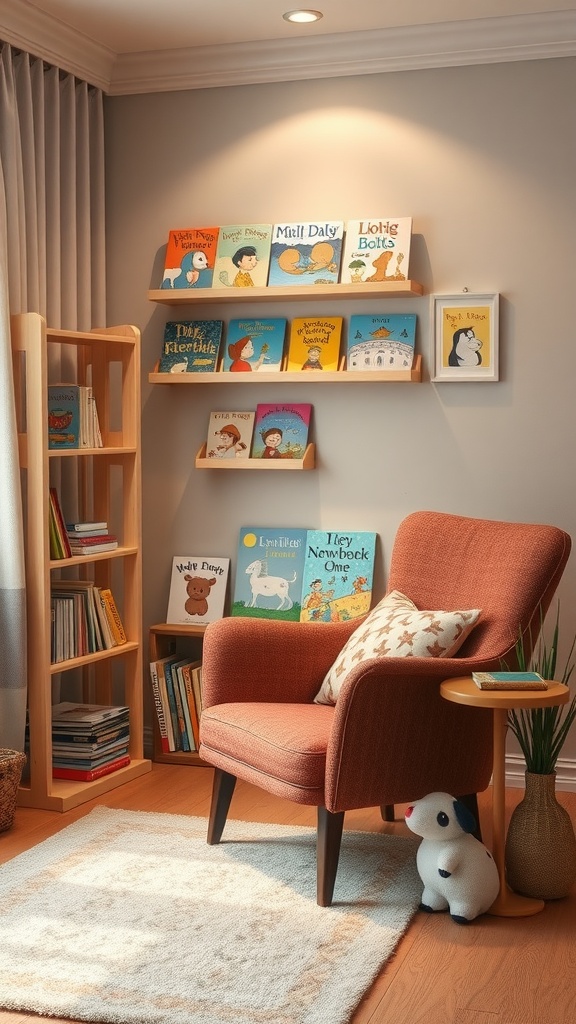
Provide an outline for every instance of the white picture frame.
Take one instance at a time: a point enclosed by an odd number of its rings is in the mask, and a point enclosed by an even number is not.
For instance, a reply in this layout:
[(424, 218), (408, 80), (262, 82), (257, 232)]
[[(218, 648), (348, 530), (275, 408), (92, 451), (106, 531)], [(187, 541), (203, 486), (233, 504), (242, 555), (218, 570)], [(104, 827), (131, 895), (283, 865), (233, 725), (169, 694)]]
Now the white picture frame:
[(431, 321), (433, 326), (432, 377), (433, 382), (492, 382), (499, 380), (499, 293), (475, 294), (466, 292), (453, 295), (432, 295)]

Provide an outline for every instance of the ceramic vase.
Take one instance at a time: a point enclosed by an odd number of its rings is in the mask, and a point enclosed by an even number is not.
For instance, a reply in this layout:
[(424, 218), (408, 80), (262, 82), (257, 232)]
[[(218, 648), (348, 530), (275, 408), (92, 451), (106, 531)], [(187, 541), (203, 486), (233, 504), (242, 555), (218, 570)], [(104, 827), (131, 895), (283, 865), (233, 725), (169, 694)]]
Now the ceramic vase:
[(506, 839), (505, 858), (507, 882), (514, 891), (524, 895), (546, 900), (558, 899), (567, 895), (576, 877), (576, 838), (569, 814), (556, 798), (555, 789), (556, 774), (542, 775), (525, 772), (525, 797), (513, 811)]

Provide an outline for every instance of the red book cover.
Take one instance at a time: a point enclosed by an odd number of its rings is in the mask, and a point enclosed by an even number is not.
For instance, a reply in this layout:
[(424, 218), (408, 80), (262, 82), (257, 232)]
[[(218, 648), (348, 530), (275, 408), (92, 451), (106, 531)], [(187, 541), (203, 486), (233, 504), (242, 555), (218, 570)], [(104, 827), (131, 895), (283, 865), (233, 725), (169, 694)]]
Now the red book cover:
[(211, 288), (212, 282), (220, 227), (200, 228), (175, 229), (170, 231), (166, 249), (163, 278), (161, 289), (170, 289)]
[(64, 779), (76, 781), (94, 781), (102, 777), (112, 773), (121, 768), (127, 766), (130, 762), (130, 755), (123, 755), (116, 759), (91, 770), (86, 770), (67, 768), (53, 767), (52, 772), (53, 778)]

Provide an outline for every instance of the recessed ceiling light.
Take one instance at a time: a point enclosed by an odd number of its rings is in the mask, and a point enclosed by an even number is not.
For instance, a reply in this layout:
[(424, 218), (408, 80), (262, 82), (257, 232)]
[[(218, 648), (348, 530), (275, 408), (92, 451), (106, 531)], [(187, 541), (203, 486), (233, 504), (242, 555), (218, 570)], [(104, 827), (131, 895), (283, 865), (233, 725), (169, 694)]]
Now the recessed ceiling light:
[(284, 20), (295, 23), (308, 23), (320, 20), (323, 16), (322, 12), (313, 10), (297, 10), (289, 11), (283, 14)]

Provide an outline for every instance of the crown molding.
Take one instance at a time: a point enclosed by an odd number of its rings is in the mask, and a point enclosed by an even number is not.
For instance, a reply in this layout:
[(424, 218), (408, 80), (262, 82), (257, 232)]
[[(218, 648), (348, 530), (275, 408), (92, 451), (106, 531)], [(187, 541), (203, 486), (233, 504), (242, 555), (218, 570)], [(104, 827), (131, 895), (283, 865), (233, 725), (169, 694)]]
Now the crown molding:
[(371, 74), (386, 72), (576, 56), (576, 11), (492, 18), (405, 27), (384, 30), (221, 45), (162, 51), (116, 54), (28, 4), (26, 0), (4, 0), (2, 39), (82, 78), (111, 95), (123, 95)]

